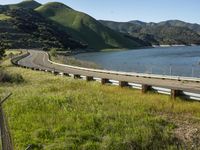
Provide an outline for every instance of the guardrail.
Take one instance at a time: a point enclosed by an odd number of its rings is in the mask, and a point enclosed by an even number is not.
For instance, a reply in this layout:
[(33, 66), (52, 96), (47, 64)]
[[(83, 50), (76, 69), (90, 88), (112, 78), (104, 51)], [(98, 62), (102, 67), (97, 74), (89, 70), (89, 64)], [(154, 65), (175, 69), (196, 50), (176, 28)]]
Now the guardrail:
[[(69, 76), (73, 77), (75, 79), (83, 79), (87, 81), (97, 81), (104, 85), (105, 84), (109, 84), (116, 85), (122, 87), (129, 87), (135, 89), (139, 89), (143, 92), (141, 93), (146, 93), (149, 91), (151, 91), (162, 94), (170, 95), (173, 100), (177, 97), (194, 100), (200, 101), (200, 93), (196, 93), (188, 91), (186, 91), (178, 89), (173, 89), (160, 86), (156, 86), (145, 84), (140, 84), (132, 82), (123, 81), (119, 81), (105, 78), (100, 78), (92, 76), (85, 76), (78, 74), (70, 74), (65, 72), (61, 72), (55, 71), (51, 69), (44, 69), (31, 67), (25, 66), (20, 66), (21, 67), (30, 69), (35, 70), (49, 72), (56, 75)], [(165, 79), (172, 80), (185, 81), (196, 82), (200, 82), (200, 78), (191, 78), (187, 77), (171, 76), (159, 75), (147, 74), (133, 73), (121, 72), (105, 70), (94, 69), (79, 67), (69, 65), (61, 64), (54, 62), (49, 59), (49, 55), (46, 53), (48, 57), (48, 61), (53, 64), (58, 65), (65, 67), (81, 70), (94, 72), (110, 74), (119, 75), (131, 76), (148, 78)], [(21, 59), (28, 56), (29, 54), (30, 53), (25, 53), (27, 54), (20, 55), (14, 62), (11, 60), (12, 63), (18, 66), (19, 66), (18, 62)]]

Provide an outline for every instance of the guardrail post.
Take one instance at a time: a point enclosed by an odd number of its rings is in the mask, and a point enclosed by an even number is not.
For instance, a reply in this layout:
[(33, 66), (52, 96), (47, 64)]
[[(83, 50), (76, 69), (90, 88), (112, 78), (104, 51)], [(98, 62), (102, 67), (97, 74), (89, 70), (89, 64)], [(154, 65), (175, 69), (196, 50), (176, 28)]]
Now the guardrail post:
[(109, 79), (103, 78), (101, 78), (101, 84), (103, 85), (109, 82)]
[(62, 74), (65, 76), (71, 76), (67, 73)]
[(143, 84), (142, 87), (142, 93), (147, 93), (151, 88), (151, 86), (146, 84)]
[(93, 77), (91, 76), (86, 76), (86, 81), (92, 81), (93, 79)]
[(181, 90), (171, 89), (171, 99), (176, 99), (176, 97), (181, 96), (182, 92)]
[(57, 75), (60, 73), (58, 71), (53, 71), (55, 72), (52, 74)]
[(124, 87), (128, 86), (128, 82), (124, 81), (119, 81), (119, 85), (120, 87)]
[(78, 74), (74, 74), (73, 77), (75, 79), (80, 79), (82, 77)]

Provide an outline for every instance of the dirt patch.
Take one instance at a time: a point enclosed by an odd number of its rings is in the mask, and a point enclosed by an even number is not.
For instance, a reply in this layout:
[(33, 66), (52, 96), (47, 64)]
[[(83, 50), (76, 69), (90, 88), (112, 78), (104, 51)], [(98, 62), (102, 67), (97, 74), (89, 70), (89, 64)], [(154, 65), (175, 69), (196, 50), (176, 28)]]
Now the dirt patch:
[[(176, 126), (176, 128), (174, 130), (175, 137), (176, 137), (183, 142), (186, 147), (193, 149), (200, 149), (200, 121), (199, 119), (191, 118), (183, 116), (178, 117), (180, 118), (169, 118)], [(181, 117), (181, 121), (180, 119)]]
[(177, 116), (176, 116), (172, 114), (164, 115), (162, 113), (162, 117), (166, 118), (169, 122), (172, 122), (175, 126), (173, 133), (174, 135), (178, 140), (180, 144), (179, 148), (182, 149), (188, 149), (188, 150), (192, 149), (196, 150), (200, 150), (200, 118), (195, 118), (191, 116), (179, 114), (181, 115)]

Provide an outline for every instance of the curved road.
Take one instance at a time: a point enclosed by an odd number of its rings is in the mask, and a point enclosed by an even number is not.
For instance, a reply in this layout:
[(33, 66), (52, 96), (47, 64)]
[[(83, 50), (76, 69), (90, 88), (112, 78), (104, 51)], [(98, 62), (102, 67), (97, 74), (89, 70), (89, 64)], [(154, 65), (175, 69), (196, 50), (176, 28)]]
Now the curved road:
[(49, 63), (48, 57), (49, 57), (46, 52), (34, 50), (29, 50), (30, 55), (18, 61), (18, 64), (23, 66), (39, 68), (40, 69), (46, 70), (59, 72), (71, 74), (76, 74), (86, 76), (90, 76), (98, 78), (103, 78), (120, 81), (124, 81), (136, 83), (141, 84), (145, 84), (153, 86), (164, 87), (162, 88), (176, 89), (185, 91), (190, 92), (200, 93), (200, 83), (197, 82), (181, 81), (167, 79), (163, 80), (164, 79), (148, 78), (140, 77), (123, 75), (119, 75), (110, 73), (89, 71), (78, 69), (73, 68), (65, 66), (62, 66), (58, 64), (54, 64), (50, 62)]

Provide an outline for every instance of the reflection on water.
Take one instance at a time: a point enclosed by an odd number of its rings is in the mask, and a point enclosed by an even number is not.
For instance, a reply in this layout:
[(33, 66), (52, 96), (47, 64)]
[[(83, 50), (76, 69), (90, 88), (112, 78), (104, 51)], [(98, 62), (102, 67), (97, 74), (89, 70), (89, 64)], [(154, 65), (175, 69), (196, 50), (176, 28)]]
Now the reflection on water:
[(180, 47), (158, 48), (142, 49), (136, 50), (132, 50), (112, 52), (105, 52), (85, 53), (76, 55), (75, 57), (79, 59), (84, 60), (91, 61), (101, 65), (103, 68), (111, 70), (123, 71), (130, 72), (151, 73), (158, 74), (175, 75), (182, 76), (191, 76), (200, 77), (200, 46), (189, 46), (185, 47)]

